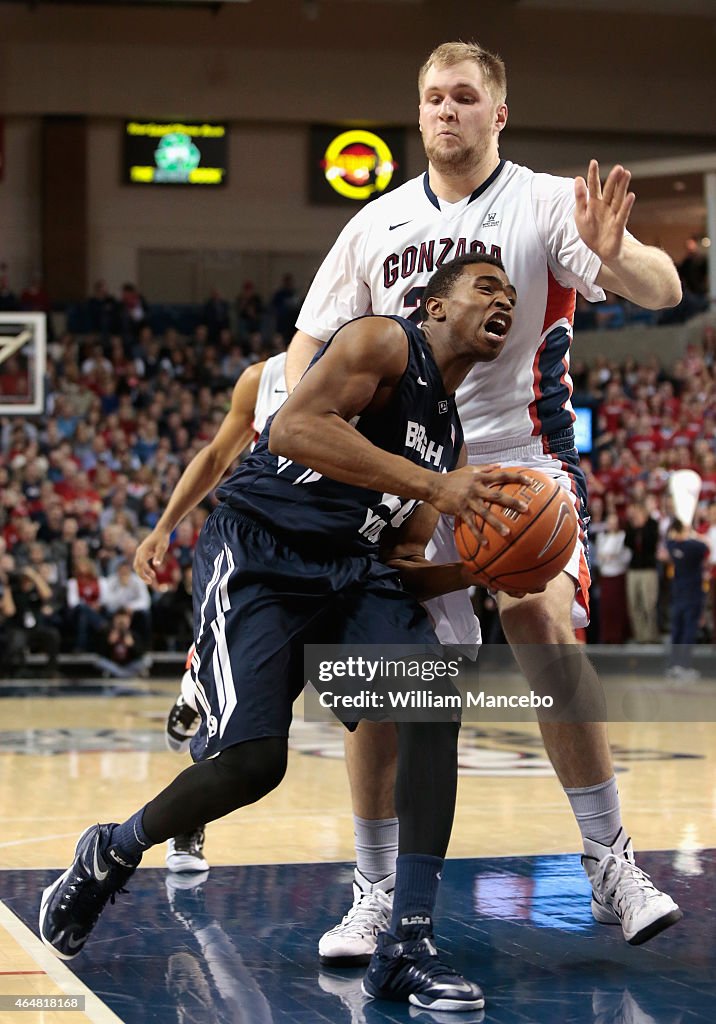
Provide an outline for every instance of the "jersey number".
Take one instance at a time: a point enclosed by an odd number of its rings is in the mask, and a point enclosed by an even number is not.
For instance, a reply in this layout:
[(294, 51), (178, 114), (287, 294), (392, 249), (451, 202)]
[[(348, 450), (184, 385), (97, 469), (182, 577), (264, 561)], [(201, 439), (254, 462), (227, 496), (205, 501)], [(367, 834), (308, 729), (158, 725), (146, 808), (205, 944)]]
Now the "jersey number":
[(418, 325), (421, 322), (420, 307), (423, 295), (427, 286), (413, 286), (405, 295), (403, 301), (403, 306), (404, 310), (412, 310), (412, 313), (405, 312), (405, 318)]

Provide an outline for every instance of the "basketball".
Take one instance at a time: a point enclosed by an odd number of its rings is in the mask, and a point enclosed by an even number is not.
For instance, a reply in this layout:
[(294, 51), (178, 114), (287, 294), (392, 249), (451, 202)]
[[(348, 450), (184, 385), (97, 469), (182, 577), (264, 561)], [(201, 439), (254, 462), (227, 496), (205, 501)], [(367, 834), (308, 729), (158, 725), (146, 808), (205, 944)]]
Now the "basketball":
[(496, 484), (493, 489), (521, 498), (528, 506), (524, 513), (491, 502), (489, 509), (510, 527), (510, 534), (503, 536), (480, 516), (476, 516), (477, 527), (489, 543), (480, 547), (464, 521), (456, 518), (455, 529), (456, 546), (462, 562), (475, 574), (475, 581), (493, 590), (526, 591), (537, 590), (561, 572), (572, 554), (579, 531), (579, 524), (572, 497), (557, 482), (540, 471), (520, 467), (518, 471), (531, 477), (531, 484), (509, 483)]

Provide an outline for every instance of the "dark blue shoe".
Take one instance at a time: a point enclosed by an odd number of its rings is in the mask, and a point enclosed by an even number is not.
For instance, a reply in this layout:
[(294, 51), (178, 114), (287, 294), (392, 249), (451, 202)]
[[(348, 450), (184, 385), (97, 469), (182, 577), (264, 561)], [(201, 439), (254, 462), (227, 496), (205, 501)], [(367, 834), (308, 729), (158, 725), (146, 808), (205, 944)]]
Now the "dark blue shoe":
[(64, 874), (44, 890), (40, 906), (39, 927), (41, 940), (61, 959), (70, 960), (80, 952), (109, 899), (114, 903), (115, 894), (126, 891), (123, 887), (137, 866), (121, 862), (114, 852), (110, 855), (107, 850), (113, 824), (92, 825), (82, 833), (77, 844), (73, 863)]
[(485, 1004), (484, 995), (478, 985), (468, 981), (440, 959), (431, 935), (427, 933), (402, 941), (390, 933), (382, 932), (377, 936), (377, 945), (362, 984), (363, 992), (372, 998), (408, 1002), (416, 1006), (437, 1011), (465, 1011), (482, 1009)]

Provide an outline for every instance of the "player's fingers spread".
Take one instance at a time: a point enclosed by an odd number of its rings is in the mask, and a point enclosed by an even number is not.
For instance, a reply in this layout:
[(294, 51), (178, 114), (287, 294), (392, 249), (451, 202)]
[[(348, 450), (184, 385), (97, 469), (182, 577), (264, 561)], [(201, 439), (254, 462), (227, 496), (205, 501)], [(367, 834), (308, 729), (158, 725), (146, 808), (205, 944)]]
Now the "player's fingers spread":
[(502, 483), (518, 483), (526, 486), (530, 486), (534, 483), (534, 479), (529, 473), (520, 471), (513, 469), (502, 469), (495, 477), (495, 482)]
[(620, 165), (616, 165), (611, 171), (605, 182), (602, 197), (606, 204), (611, 204), (614, 199), (616, 190), (624, 174), (624, 170)]
[(528, 508), (528, 504), (516, 494), (511, 494), (502, 490), (490, 488), (486, 493), (480, 495), (492, 504), (495, 504), (521, 512), (525, 512)]
[(599, 166), (597, 160), (591, 160), (589, 165), (588, 176), (588, 185), (590, 195), (596, 198), (601, 198), (602, 192), (599, 174)]
[(624, 169), (622, 173), (615, 184), (613, 202), (615, 206), (621, 206), (622, 203), (626, 195), (631, 178), (631, 173)]
[(465, 517), (464, 522), (476, 540), (479, 546), (488, 546), (488, 541), (484, 534), (477, 527), (474, 515), (470, 512)]
[(575, 184), (574, 188), (576, 208), (578, 212), (582, 213), (586, 211), (587, 201), (589, 195), (586, 180), (580, 176), (575, 179)]
[(625, 195), (618, 212), (618, 222), (623, 231), (636, 199), (636, 195), (633, 191)]
[(475, 512), (482, 516), (486, 523), (493, 527), (501, 536), (506, 537), (510, 535), (510, 528), (498, 515), (490, 511), (490, 506), (480, 502), (474, 508)]

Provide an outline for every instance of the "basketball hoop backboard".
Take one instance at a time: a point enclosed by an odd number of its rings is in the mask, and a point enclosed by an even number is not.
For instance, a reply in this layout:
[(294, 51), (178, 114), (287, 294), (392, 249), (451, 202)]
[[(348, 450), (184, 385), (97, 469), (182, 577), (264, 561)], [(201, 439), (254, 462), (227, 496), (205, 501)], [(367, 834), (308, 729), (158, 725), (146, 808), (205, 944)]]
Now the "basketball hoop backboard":
[(0, 415), (12, 415), (17, 414), (34, 415), (42, 413), (44, 409), (44, 379), (46, 360), (46, 319), (44, 314), (36, 313), (0, 313)]

